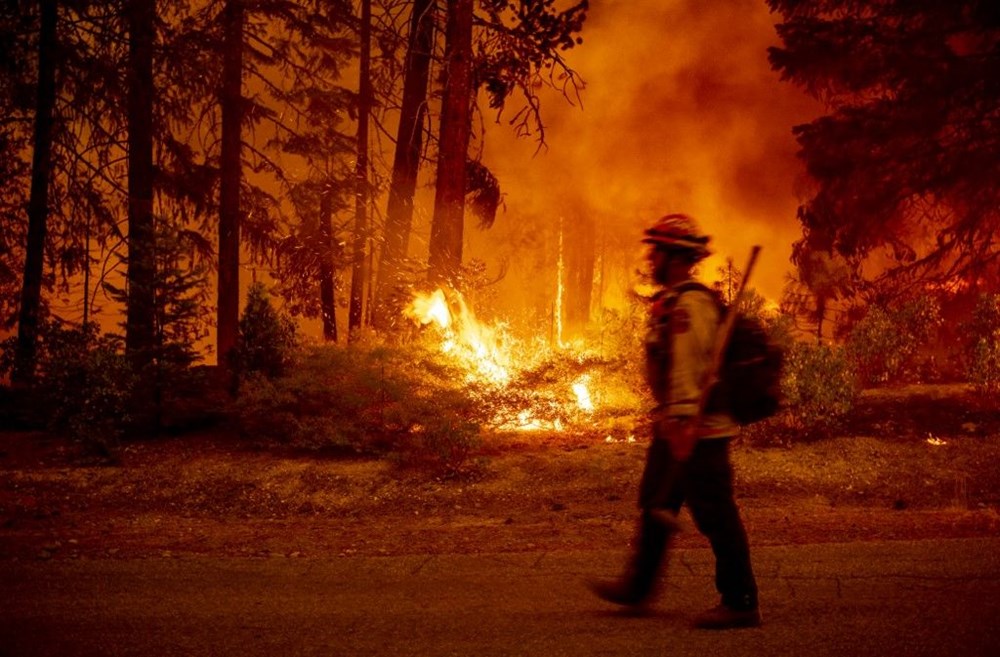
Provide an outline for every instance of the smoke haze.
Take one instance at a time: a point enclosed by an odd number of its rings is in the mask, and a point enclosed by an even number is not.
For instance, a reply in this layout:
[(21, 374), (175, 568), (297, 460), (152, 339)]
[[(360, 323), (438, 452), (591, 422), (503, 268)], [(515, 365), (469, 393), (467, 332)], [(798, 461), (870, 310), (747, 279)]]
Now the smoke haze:
[[(585, 218), (596, 223), (605, 240), (634, 247), (632, 260), (641, 263), (640, 230), (668, 211), (693, 215), (712, 237), (713, 257), (702, 266), (701, 277), (710, 281), (728, 256), (741, 268), (754, 242), (764, 247), (752, 285), (770, 299), (778, 299), (789, 268), (790, 245), (799, 235), (796, 186), (800, 184), (801, 169), (791, 128), (819, 114), (819, 105), (790, 84), (781, 81), (767, 64), (766, 47), (777, 44), (773, 18), (762, 0), (597, 0), (592, 3), (581, 44), (567, 54), (570, 64), (586, 81), (581, 104), (572, 107), (554, 92), (544, 95), (543, 112), (548, 149), (535, 154), (537, 142), (515, 138), (507, 122), (510, 111), (488, 126), (484, 159), (501, 181), (506, 209), (488, 233), (468, 228), (468, 257), (517, 259), (524, 257), (526, 223), (544, 225)], [(531, 285), (530, 280), (518, 281), (516, 273), (532, 269), (511, 267), (511, 286)], [(552, 249), (551, 241), (539, 245)]]

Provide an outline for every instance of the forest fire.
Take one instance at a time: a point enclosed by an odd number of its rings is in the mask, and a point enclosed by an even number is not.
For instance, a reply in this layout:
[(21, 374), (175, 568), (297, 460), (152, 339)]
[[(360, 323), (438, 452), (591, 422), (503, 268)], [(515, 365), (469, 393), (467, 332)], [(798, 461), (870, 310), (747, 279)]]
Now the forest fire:
[[(448, 355), (465, 371), (467, 383), (493, 386), (500, 389), (507, 389), (522, 370), (529, 368), (535, 360), (541, 356), (539, 349), (531, 349), (508, 334), (502, 325), (491, 326), (478, 321), (458, 292), (438, 288), (427, 294), (417, 294), (404, 313), (421, 326), (433, 327), (437, 330), (440, 351)], [(558, 385), (573, 394), (565, 394), (566, 404), (570, 408), (552, 417), (551, 400), (546, 404), (538, 403), (551, 408), (522, 408), (513, 413), (510, 420), (507, 414), (497, 419), (498, 428), (526, 431), (539, 430), (563, 431), (565, 424), (561, 417), (594, 413), (595, 407), (590, 390), (590, 375), (584, 374), (576, 377), (573, 381)], [(514, 360), (513, 353), (521, 355), (519, 360)]]
[(572, 384), (572, 389), (577, 399), (577, 404), (580, 410), (587, 412), (593, 412), (594, 408), (588, 387), (589, 379), (589, 375), (583, 375)]
[(510, 381), (509, 356), (498, 331), (477, 321), (459, 293), (452, 293), (452, 301), (457, 311), (453, 312), (443, 289), (439, 288), (427, 295), (418, 294), (406, 311), (407, 315), (424, 326), (434, 324), (442, 334), (441, 351), (451, 355), (464, 366), (471, 381), (483, 380), (496, 384), (505, 384)]

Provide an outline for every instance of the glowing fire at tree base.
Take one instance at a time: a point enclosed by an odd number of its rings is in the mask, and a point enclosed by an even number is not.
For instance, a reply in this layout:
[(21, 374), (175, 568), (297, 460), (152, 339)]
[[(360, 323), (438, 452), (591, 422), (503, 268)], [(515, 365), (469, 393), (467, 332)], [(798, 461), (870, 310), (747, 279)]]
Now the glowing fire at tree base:
[(406, 310), (406, 315), (428, 330), (428, 339), (437, 340), (441, 352), (448, 355), (465, 373), (467, 384), (481, 388), (493, 401), (509, 399), (512, 405), (523, 404), (512, 411), (500, 412), (492, 423), (499, 430), (540, 431), (564, 431), (570, 424), (582, 424), (590, 420), (596, 409), (595, 401), (590, 389), (591, 378), (590, 374), (580, 374), (565, 383), (556, 382), (556, 399), (545, 399), (534, 386), (527, 388), (518, 377), (552, 354), (552, 348), (539, 342), (532, 344), (516, 340), (503, 324), (489, 326), (477, 321), (459, 293), (439, 288), (428, 294), (418, 294)]

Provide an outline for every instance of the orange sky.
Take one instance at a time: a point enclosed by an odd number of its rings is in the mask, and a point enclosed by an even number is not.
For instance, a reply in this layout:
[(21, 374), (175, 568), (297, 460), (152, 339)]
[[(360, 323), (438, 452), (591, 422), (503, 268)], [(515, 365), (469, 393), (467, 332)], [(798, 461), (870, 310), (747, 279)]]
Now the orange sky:
[[(488, 235), (469, 228), (467, 256), (481, 256), (489, 263), (504, 255), (516, 259), (516, 248), (503, 248), (504, 235), (527, 220), (553, 221), (577, 210), (588, 214), (620, 240), (635, 239), (637, 259), (643, 254), (637, 242), (643, 225), (667, 212), (691, 213), (713, 237), (714, 257), (703, 266), (702, 278), (709, 278), (728, 255), (741, 267), (753, 242), (765, 247), (752, 283), (768, 298), (778, 298), (789, 264), (790, 246), (800, 230), (795, 216), (802, 173), (790, 128), (821, 113), (819, 105), (790, 84), (781, 82), (766, 61), (766, 48), (777, 43), (772, 16), (762, 0), (594, 0), (584, 28), (584, 43), (569, 53), (570, 64), (587, 81), (580, 106), (571, 106), (555, 95), (546, 96), (543, 108), (549, 149), (534, 156), (535, 142), (515, 139), (505, 123), (490, 125), (484, 159), (502, 181), (506, 209)], [(518, 282), (516, 265), (507, 274), (512, 286), (533, 284), (528, 279)]]

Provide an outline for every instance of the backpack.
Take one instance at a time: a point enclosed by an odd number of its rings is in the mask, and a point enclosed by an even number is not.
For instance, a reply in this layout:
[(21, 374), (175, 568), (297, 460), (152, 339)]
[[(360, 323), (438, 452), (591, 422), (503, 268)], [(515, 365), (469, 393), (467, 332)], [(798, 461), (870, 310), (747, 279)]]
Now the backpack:
[[(731, 337), (718, 374), (718, 381), (707, 402), (706, 411), (726, 410), (738, 424), (745, 425), (760, 421), (774, 415), (781, 406), (781, 379), (784, 362), (784, 350), (771, 340), (762, 323), (757, 319), (740, 315), (736, 320)], [(720, 311), (720, 324), (730, 310), (716, 293), (700, 283), (691, 283), (681, 287), (680, 292), (692, 289), (701, 289), (711, 294), (716, 301)]]
[(784, 350), (771, 340), (766, 330), (758, 320), (740, 315), (736, 321), (731, 339), (724, 357), (720, 375), (720, 392), (733, 418), (741, 425), (757, 422), (772, 416), (779, 410), (781, 403), (781, 379), (784, 362)]

